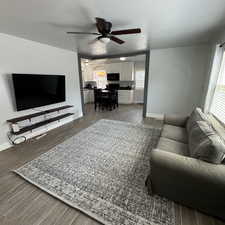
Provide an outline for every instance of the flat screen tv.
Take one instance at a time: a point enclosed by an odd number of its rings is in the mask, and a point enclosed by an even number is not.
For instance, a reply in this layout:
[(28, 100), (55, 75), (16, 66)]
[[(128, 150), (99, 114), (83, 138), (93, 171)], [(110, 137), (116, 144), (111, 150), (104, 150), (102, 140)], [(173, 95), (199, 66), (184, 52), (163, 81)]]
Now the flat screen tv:
[(120, 74), (118, 73), (108, 73), (107, 76), (107, 80), (110, 81), (119, 81), (120, 79)]
[(12, 74), (12, 77), (15, 95), (17, 111), (38, 107), (61, 102), (65, 102), (65, 76), (61, 75), (47, 75), (27, 74)]

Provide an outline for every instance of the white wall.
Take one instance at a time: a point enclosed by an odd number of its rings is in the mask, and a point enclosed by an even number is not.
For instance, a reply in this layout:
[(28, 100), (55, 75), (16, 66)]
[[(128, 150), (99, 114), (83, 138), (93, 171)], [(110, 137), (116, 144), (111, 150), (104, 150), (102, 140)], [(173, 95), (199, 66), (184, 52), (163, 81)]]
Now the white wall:
[(149, 81), (147, 105), (147, 116), (151, 116), (151, 114), (178, 114), (187, 115), (197, 106), (202, 106), (202, 101), (205, 83), (205, 80), (207, 76), (210, 54), (210, 47), (206, 45), (201, 46), (183, 47), (151, 50), (150, 55)]
[(51, 105), (47, 107), (40, 107), (40, 109), (46, 109), (67, 104), (71, 104), (75, 106), (73, 111), (77, 114), (72, 119), (79, 117), (82, 115), (80, 96), (80, 92), (77, 59), (77, 53), (57, 48), (31, 41), (4, 34), (0, 34), (0, 107), (0, 150), (9, 146), (9, 143), (6, 134), (9, 128), (5, 120), (34, 112), (33, 110), (27, 110), (19, 112), (16, 112), (15, 106), (14, 95), (12, 87), (11, 73), (24, 73), (47, 74), (59, 74), (66, 75), (66, 102), (58, 104)]
[(213, 45), (220, 44), (225, 42), (225, 29), (223, 29), (215, 35), (213, 40), (212, 43)]
[(145, 61), (136, 61), (138, 62), (134, 62), (134, 68), (136, 74), (136, 71), (140, 70), (144, 70), (145, 72)]

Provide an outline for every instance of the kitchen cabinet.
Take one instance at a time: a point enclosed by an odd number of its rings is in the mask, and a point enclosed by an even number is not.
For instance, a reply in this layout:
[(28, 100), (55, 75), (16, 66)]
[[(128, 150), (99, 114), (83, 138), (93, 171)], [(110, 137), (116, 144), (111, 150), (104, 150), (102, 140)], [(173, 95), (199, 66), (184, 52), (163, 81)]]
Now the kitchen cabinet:
[(134, 91), (132, 90), (118, 90), (118, 100), (119, 104), (132, 104), (134, 100)]
[(144, 89), (135, 89), (134, 92), (134, 103), (144, 103)]
[[(134, 102), (134, 90), (118, 90), (118, 103), (121, 104), (133, 104)], [(94, 103), (94, 91), (92, 90), (86, 89), (85, 88), (83, 92), (84, 96), (84, 104), (90, 103)]]
[(120, 81), (127, 80), (129, 81), (134, 80), (134, 63), (132, 62), (125, 62), (121, 63), (117, 63), (105, 64), (104, 67), (107, 73), (120, 73)]

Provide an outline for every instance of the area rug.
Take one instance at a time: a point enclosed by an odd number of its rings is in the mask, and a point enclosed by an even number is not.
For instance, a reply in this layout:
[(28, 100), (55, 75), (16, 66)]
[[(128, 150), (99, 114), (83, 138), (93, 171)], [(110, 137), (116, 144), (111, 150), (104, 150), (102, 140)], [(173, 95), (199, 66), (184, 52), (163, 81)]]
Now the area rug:
[(109, 225), (175, 225), (175, 211), (173, 202), (158, 196), (152, 196), (148, 195), (145, 185), (145, 181), (150, 169), (149, 160), (151, 149), (156, 146), (160, 133), (160, 129), (148, 126), (112, 120), (100, 120), (94, 124), (30, 162), (15, 171), (18, 174), (31, 183), (73, 207), (83, 212), (104, 224)]

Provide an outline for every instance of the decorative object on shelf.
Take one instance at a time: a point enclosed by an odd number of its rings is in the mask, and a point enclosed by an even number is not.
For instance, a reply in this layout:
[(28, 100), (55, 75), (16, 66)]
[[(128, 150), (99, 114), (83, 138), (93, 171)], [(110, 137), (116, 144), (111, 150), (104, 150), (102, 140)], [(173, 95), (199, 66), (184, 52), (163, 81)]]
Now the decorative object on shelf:
[(12, 131), (15, 132), (19, 132), (20, 130), (20, 128), (17, 123), (12, 123), (11, 126)]

